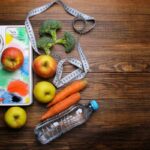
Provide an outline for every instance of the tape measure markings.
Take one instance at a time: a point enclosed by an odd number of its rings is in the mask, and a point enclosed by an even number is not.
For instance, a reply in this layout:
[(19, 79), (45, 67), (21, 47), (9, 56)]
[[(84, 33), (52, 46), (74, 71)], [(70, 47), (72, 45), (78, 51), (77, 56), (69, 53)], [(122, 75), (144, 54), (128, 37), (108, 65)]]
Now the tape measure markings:
[[(83, 50), (80, 45), (80, 43), (78, 43), (77, 48), (80, 58), (81, 61), (77, 60), (79, 59), (72, 58), (68, 58), (61, 60), (60, 59), (62, 58), (53, 52), (50, 54), (53, 56), (58, 60), (59, 60), (56, 72), (56, 74), (53, 81), (54, 85), (58, 88), (68, 83), (73, 80), (76, 80), (84, 78), (89, 70), (89, 64), (85, 55), (83, 52)], [(77, 33), (84, 34), (88, 32), (92, 29), (93, 29), (96, 24), (95, 20), (94, 18), (83, 13), (67, 5), (60, 0), (53, 0), (55, 1), (46, 4), (40, 7), (38, 7), (30, 11), (27, 16), (25, 22), (26, 29), (33, 48), (36, 53), (40, 54), (40, 51), (39, 53), (36, 43), (36, 39), (33, 30), (32, 26), (29, 19), (34, 16), (39, 14), (45, 11), (51, 7), (55, 4), (58, 4), (62, 6), (66, 12), (70, 14), (75, 17), (80, 17), (84, 19), (86, 21), (93, 21), (93, 25), (87, 30), (82, 31), (82, 32), (75, 29), (75, 26), (74, 24), (73, 27)], [(68, 74), (64, 77), (62, 79), (63, 70), (63, 66), (65, 62), (67, 62), (71, 64), (77, 68), (77, 69), (72, 72)], [(74, 23), (75, 24), (75, 20), (78, 20), (76, 19), (75, 18)]]

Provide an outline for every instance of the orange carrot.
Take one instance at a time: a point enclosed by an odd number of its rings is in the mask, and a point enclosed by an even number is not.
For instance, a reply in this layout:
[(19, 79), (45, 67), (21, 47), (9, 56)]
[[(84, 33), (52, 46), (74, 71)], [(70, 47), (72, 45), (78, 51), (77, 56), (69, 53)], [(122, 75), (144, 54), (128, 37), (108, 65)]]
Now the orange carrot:
[(75, 93), (73, 94), (60, 102), (51, 107), (41, 118), (40, 120), (42, 121), (51, 117), (63, 111), (68, 108), (72, 105), (78, 102), (80, 99), (81, 98), (80, 93)]
[(58, 91), (58, 95), (57, 93), (56, 95), (52, 101), (46, 106), (49, 107), (59, 102), (72, 94), (78, 92), (83, 89), (87, 86), (87, 81), (85, 80), (78, 80), (76, 81), (75, 81), (69, 85), (59, 92)]

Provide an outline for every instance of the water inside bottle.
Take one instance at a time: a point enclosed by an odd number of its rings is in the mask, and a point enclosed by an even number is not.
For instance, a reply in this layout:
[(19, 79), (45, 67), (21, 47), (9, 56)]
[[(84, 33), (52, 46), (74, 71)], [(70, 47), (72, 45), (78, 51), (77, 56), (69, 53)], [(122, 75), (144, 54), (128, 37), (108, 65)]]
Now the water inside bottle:
[(65, 133), (75, 127), (82, 124), (87, 121), (87, 120), (94, 111), (98, 110), (99, 106), (97, 102), (95, 100), (91, 100), (88, 105), (84, 105), (80, 104), (75, 105), (69, 108), (58, 115), (47, 120), (37, 125), (35, 129), (35, 135), (36, 135), (38, 140), (43, 144), (46, 144), (51, 141), (55, 139), (61, 135), (61, 134)]
[(70, 130), (76, 126), (83, 123), (85, 120), (83, 108), (79, 107), (75, 107), (71, 108), (62, 114), (61, 114), (53, 119), (53, 118), (45, 123), (42, 123), (39, 127), (35, 129), (35, 133), (37, 134), (38, 138), (39, 139), (41, 143), (45, 144), (50, 141), (58, 137), (62, 134)]

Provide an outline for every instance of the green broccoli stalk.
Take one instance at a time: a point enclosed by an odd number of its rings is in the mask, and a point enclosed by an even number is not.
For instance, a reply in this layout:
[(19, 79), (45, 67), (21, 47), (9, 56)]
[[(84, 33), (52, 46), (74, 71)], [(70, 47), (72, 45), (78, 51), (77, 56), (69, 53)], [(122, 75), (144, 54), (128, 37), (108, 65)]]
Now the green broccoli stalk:
[(63, 38), (62, 39), (58, 39), (56, 42), (56, 44), (60, 44), (64, 46), (65, 48), (66, 53), (67, 53), (71, 52), (74, 48), (75, 44), (75, 39), (73, 35), (69, 32), (65, 32)]
[(53, 41), (55, 44), (57, 37), (56, 32), (60, 29), (61, 29), (62, 26), (60, 22), (56, 20), (48, 20), (44, 21), (40, 28), (39, 33), (40, 31), (40, 36), (46, 35), (47, 34), (51, 35)]
[(37, 47), (40, 49), (44, 50), (47, 55), (50, 54), (50, 50), (51, 48), (54, 44), (52, 39), (48, 37), (45, 36), (40, 38), (37, 40)]

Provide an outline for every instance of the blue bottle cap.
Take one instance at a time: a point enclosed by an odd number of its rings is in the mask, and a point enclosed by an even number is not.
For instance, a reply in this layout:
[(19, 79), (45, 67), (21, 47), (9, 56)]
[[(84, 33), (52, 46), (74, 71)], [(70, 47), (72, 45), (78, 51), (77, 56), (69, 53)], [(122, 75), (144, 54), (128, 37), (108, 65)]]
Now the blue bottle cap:
[(91, 108), (95, 111), (99, 109), (99, 105), (97, 101), (95, 100), (91, 100), (90, 102)]

